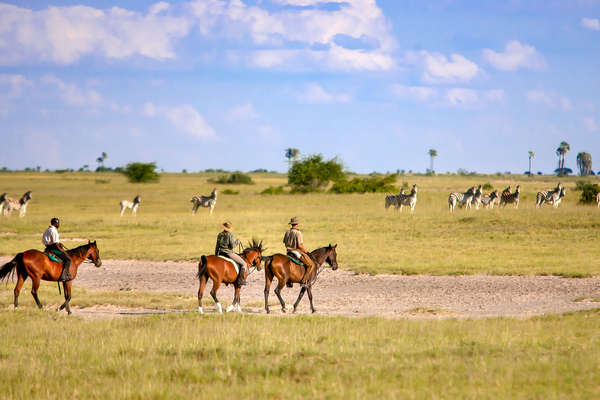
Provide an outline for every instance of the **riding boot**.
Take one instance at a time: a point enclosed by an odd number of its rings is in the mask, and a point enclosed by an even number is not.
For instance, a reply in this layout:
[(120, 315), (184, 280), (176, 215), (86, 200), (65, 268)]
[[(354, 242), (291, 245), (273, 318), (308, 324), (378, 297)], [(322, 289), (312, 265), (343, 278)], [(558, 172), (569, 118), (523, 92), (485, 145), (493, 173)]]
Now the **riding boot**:
[(63, 267), (63, 268), (59, 281), (64, 282), (72, 280), (72, 277), (70, 276), (69, 269), (70, 265), (68, 265), (65, 263)]
[(247, 285), (248, 283), (248, 282), (244, 280), (244, 276), (245, 270), (243, 266), (240, 266), (240, 271), (237, 280), (237, 284), (241, 286), (242, 285)]

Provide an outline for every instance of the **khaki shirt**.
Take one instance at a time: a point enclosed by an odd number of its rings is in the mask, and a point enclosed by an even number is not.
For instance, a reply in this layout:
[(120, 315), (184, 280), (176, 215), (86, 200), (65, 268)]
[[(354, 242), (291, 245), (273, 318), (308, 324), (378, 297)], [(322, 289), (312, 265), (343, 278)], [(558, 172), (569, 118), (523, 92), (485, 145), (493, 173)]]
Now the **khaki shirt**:
[(215, 255), (219, 255), (221, 253), (229, 254), (234, 253), (234, 248), (239, 242), (239, 240), (234, 239), (233, 233), (224, 230), (218, 235), (216, 245), (215, 251)]
[(283, 242), (287, 249), (288, 250), (298, 250), (298, 245), (303, 243), (303, 239), (301, 231), (297, 229), (292, 228), (285, 232)]

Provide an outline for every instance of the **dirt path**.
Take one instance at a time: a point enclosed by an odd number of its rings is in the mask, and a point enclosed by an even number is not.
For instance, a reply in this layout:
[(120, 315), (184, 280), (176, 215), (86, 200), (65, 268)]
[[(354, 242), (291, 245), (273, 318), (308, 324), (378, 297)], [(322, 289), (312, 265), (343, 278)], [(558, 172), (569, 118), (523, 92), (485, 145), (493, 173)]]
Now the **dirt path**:
[[(313, 290), (315, 308), (319, 315), (367, 316), (381, 316), (391, 318), (479, 318), (505, 316), (526, 317), (536, 315), (594, 308), (600, 308), (600, 277), (577, 279), (536, 276), (531, 277), (474, 275), (470, 276), (439, 276), (359, 275), (343, 270), (332, 271), (327, 268), (322, 272)], [(90, 264), (83, 264), (80, 268), (75, 284), (86, 288), (100, 290), (137, 290), (141, 291), (181, 293), (195, 296), (198, 289), (198, 282), (195, 276), (198, 264), (185, 262), (154, 262), (123, 260), (103, 260), (103, 267), (97, 268)], [(250, 274), (249, 285), (242, 290), (242, 306), (245, 312), (264, 313), (264, 272)], [(77, 314), (88, 317), (139, 315), (153, 310), (130, 310), (117, 307), (93, 307), (73, 310)], [(283, 289), (283, 297), (289, 309), (297, 297), (299, 286)], [(233, 298), (232, 286), (220, 288), (218, 295), (223, 304), (228, 304)], [(270, 300), (273, 315), (281, 315), (281, 307), (271, 289)], [(308, 299), (306, 295), (300, 304), (298, 313), (310, 313)], [(212, 306), (207, 302), (204, 307), (207, 312), (212, 311)], [(209, 299), (210, 281), (204, 297)], [(3, 257), (1, 263), (9, 261)]]

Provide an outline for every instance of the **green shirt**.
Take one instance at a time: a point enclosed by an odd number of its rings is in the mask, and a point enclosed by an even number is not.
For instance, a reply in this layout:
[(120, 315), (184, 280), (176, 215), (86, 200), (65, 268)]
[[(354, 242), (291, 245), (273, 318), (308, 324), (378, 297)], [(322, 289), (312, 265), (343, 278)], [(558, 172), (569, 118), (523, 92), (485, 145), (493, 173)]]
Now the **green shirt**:
[(224, 253), (229, 254), (234, 252), (235, 245), (240, 242), (239, 240), (235, 240), (233, 235), (234, 234), (230, 232), (225, 230), (218, 234), (215, 251), (215, 255), (219, 255), (220, 253)]

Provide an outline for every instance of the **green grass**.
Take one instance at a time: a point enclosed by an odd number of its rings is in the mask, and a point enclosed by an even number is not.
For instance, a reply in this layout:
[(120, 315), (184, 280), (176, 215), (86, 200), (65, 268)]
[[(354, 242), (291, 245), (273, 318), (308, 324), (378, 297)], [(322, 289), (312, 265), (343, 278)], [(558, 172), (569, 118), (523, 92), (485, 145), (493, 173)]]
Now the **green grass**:
[[(279, 174), (250, 174), (256, 185), (235, 187), (237, 196), (219, 196), (213, 217), (203, 208), (195, 216), (191, 216), (191, 195), (197, 192), (208, 194), (215, 185), (207, 182), (219, 174), (162, 174), (160, 184), (130, 184), (122, 175), (111, 173), (0, 173), (0, 190), (14, 196), (33, 189), (33, 198), (25, 218), (12, 217), (0, 219), (0, 255), (11, 255), (29, 248), (41, 248), (40, 237), (52, 216), (61, 217), (61, 237), (69, 247), (82, 242), (68, 239), (97, 239), (103, 259), (194, 260), (213, 251), (215, 238), (224, 220), (232, 220), (235, 234), (246, 242), (253, 237), (264, 239), (270, 253), (284, 251), (282, 237), (290, 217), (297, 215), (301, 220), (306, 244), (310, 249), (337, 242), (340, 267), (362, 273), (429, 274), (548, 274), (583, 277), (600, 274), (600, 264), (589, 261), (600, 259), (600, 211), (594, 207), (577, 205), (578, 192), (572, 190), (578, 177), (560, 179), (567, 188), (567, 197), (557, 210), (548, 207), (538, 210), (534, 207), (536, 191), (556, 186), (557, 178), (518, 176), (400, 176), (397, 185), (418, 183), (419, 187), (418, 202), (414, 215), (384, 209), (384, 194), (319, 194), (270, 196), (259, 194), (267, 187), (285, 185), (287, 176)], [(461, 191), (472, 185), (487, 182), (499, 189), (520, 183), (522, 187), (521, 205), (518, 210), (512, 208), (474, 211), (456, 210), (452, 216), (447, 209), (448, 192)], [(132, 198), (138, 193), (143, 197), (137, 217), (119, 217), (119, 201)], [(216, 185), (222, 191), (235, 188), (230, 185)]]
[(308, 317), (287, 318), (244, 315), (199, 315), (195, 313), (90, 321), (67, 317), (53, 312), (26, 309), (17, 311), (0, 310), (0, 394), (5, 399), (30, 398), (158, 399), (167, 398), (340, 398), (429, 399), (450, 398), (473, 399), (596, 399), (600, 397), (598, 380), (600, 353), (600, 310), (532, 318), (527, 320), (507, 319), (425, 321)]

